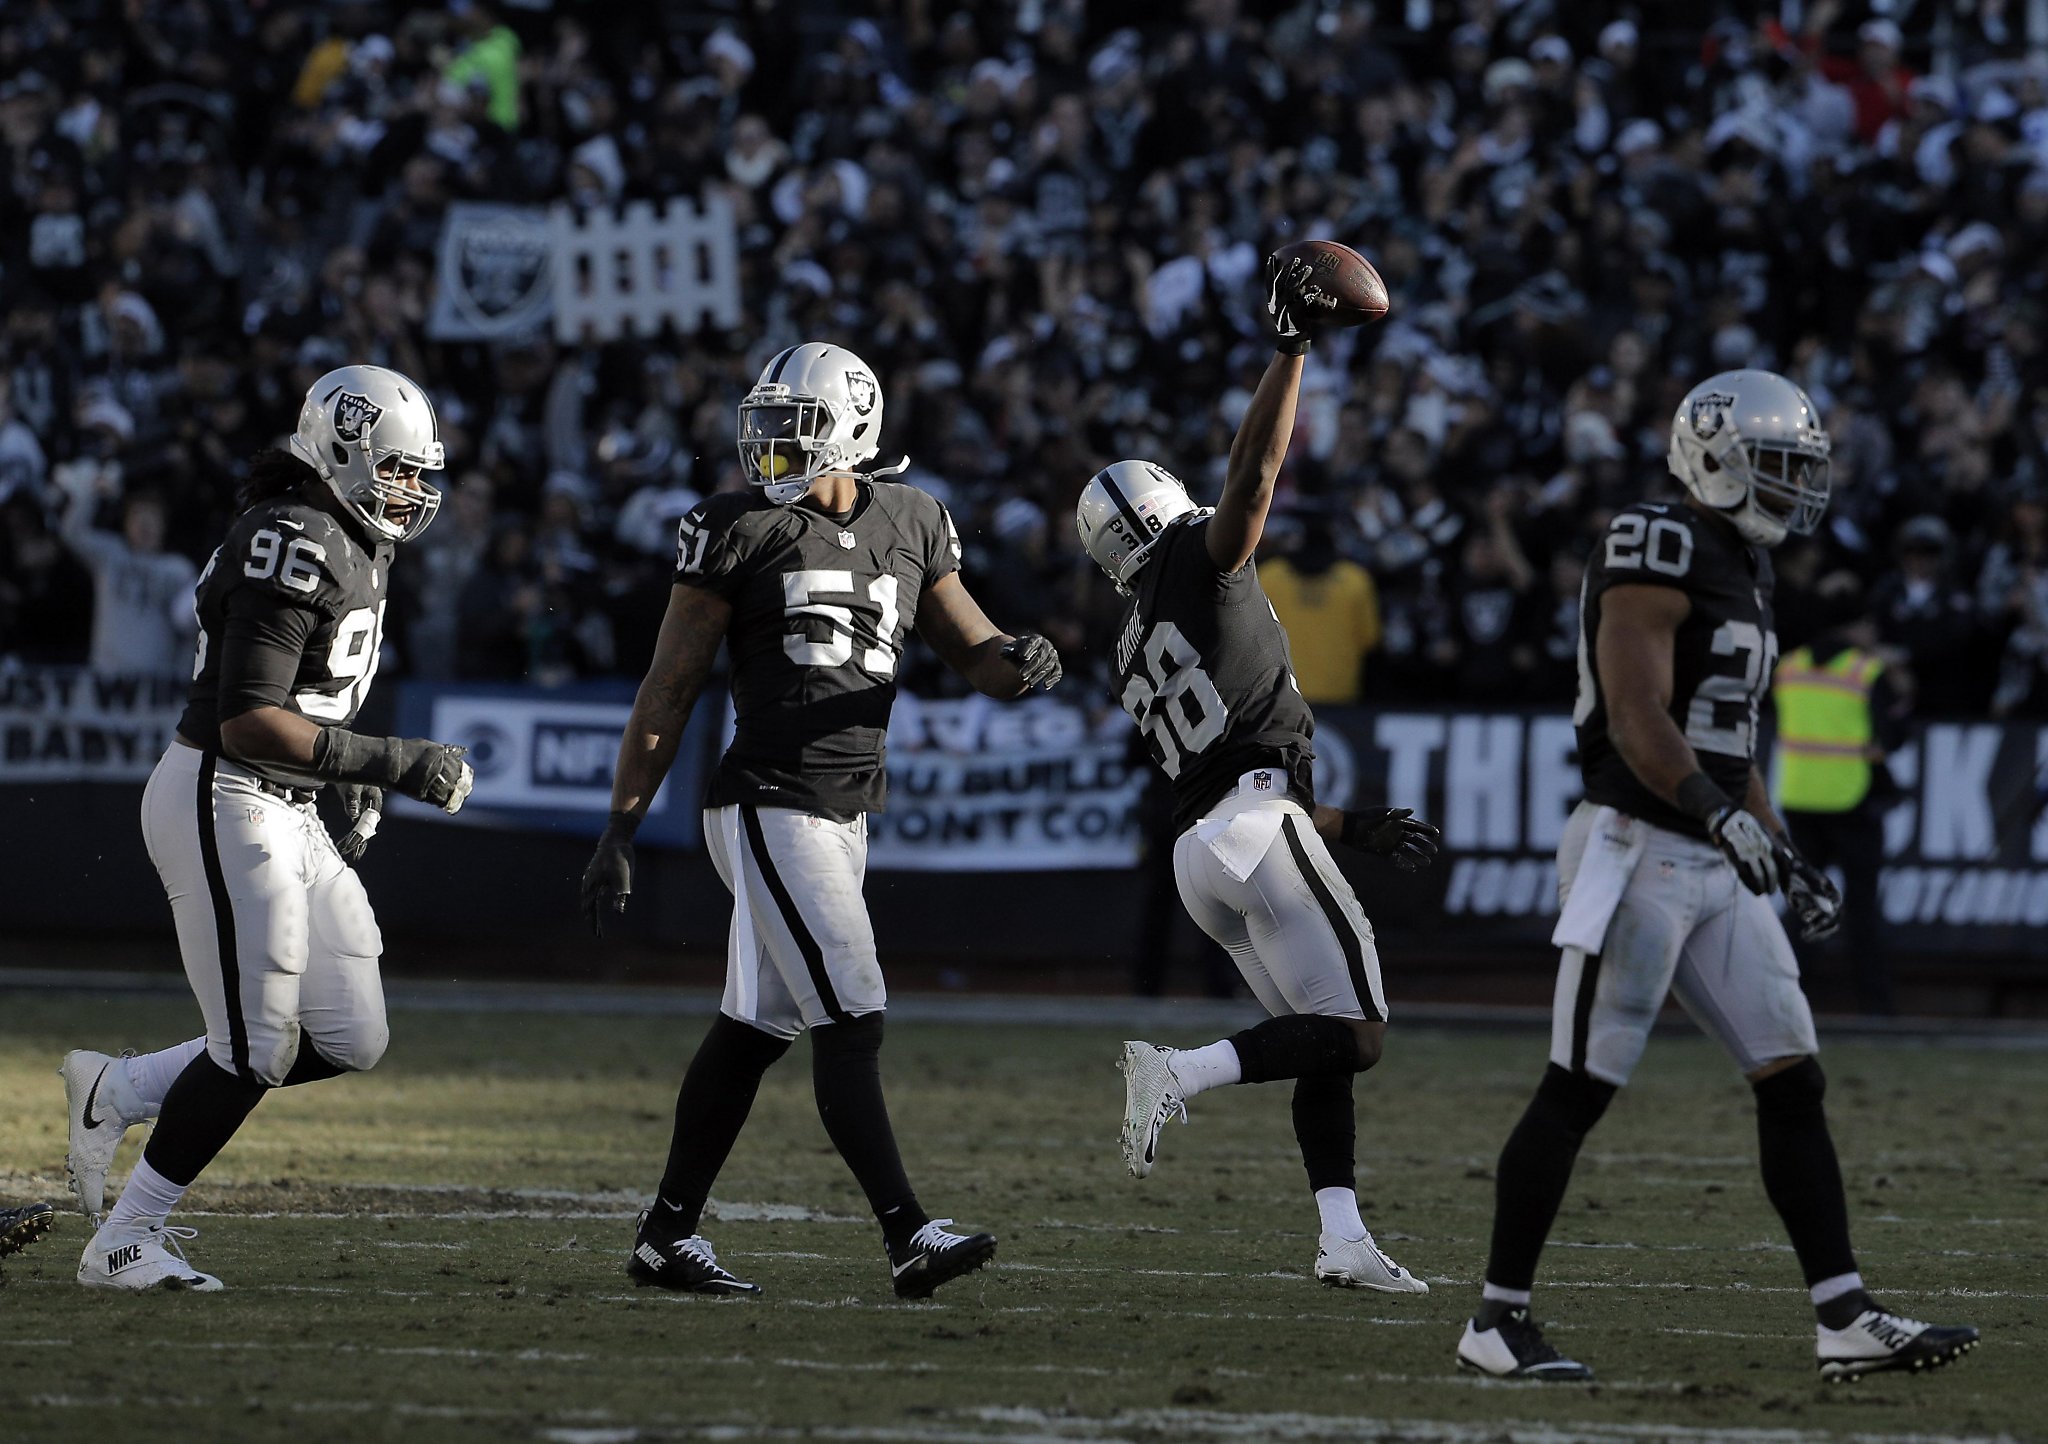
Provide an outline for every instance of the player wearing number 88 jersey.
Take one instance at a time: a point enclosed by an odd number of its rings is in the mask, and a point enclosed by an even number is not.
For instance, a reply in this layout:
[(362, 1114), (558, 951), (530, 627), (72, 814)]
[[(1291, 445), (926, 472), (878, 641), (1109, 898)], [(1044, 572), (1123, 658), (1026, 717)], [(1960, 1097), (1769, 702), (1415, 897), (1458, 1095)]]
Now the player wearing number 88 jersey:
[(1173, 784), (1176, 816), (1175, 875), (1184, 904), (1200, 926), (1229, 954), (1271, 1018), (1228, 1039), (1190, 1050), (1127, 1041), (1120, 1064), (1126, 1076), (1123, 1158), (1134, 1177), (1151, 1174), (1161, 1130), (1199, 1091), (1228, 1084), (1294, 1079), (1293, 1123), (1322, 1225), (1314, 1274), (1327, 1284), (1424, 1294), (1427, 1287), (1378, 1250), (1360, 1215), (1355, 1190), (1354, 1077), (1378, 1061), (1388, 1017), (1372, 929), (1325, 840), (1387, 854), (1400, 866), (1420, 866), (1434, 852), (1434, 831), (1403, 810), (1345, 813), (1315, 804), (1311, 771), (1313, 718), (1293, 679), (1288, 641), (1252, 566), (1290, 436), (1307, 339), (1297, 322), (1304, 279), (1275, 258), (1268, 261), (1268, 305), (1278, 345), (1234, 440), (1221, 499), (1213, 512), (1198, 508), (1175, 477), (1148, 461), (1122, 461), (1096, 474), (1083, 490), (1076, 519), (1084, 546), (1130, 600), (1114, 653), (1117, 695)]
[[(182, 959), (207, 1027), (204, 1037), (136, 1059), (80, 1050), (65, 1058), (72, 1183), (89, 1215), (100, 1212), (107, 1168), (128, 1125), (162, 1115), (125, 1191), (84, 1252), (79, 1281), (106, 1289), (219, 1288), (185, 1262), (164, 1219), (268, 1089), (372, 1068), (389, 1040), (378, 966), (382, 942), (362, 884), (348, 863), (369, 839), (387, 787), (455, 812), (469, 791), (470, 771), (458, 749), (427, 741), (364, 737), (349, 731), (376, 671), (395, 543), (419, 534), (439, 502), (423, 475), (444, 464), (432, 404), (410, 379), (376, 366), (346, 366), (319, 379), (305, 400), (291, 448), (252, 458), (239, 514), (197, 585), (198, 652), (186, 711), (142, 798), (144, 841), (170, 898)], [(313, 799), (328, 782), (340, 786), (352, 827), (338, 846), (320, 822)]]
[(883, 400), (878, 378), (854, 353), (811, 341), (773, 355), (738, 409), (738, 443), (751, 491), (714, 496), (682, 520), (670, 605), (620, 749), (609, 823), (583, 879), (583, 910), (596, 931), (623, 910), (633, 882), (632, 838), (664, 776), (721, 643), (730, 651), (735, 734), (709, 785), (703, 815), (709, 853), (734, 902), (724, 1000), (679, 1090), (674, 1137), (655, 1203), (643, 1218), (626, 1266), (635, 1282), (687, 1292), (734, 1294), (760, 1291), (723, 1269), (696, 1230), (712, 1184), (746, 1118), (761, 1077), (802, 1029), (811, 1029), (815, 1097), (829, 1136), (862, 1187), (880, 1224), (897, 1294), (921, 1297), (993, 1257), (992, 1236), (951, 1234), (921, 1210), (900, 1159), (881, 1090), (878, 1060), (886, 995), (863, 895), (868, 813), (885, 804), (884, 745), (902, 650), (911, 628), (983, 694), (1007, 700), (1059, 680), (1059, 660), (1044, 638), (1006, 636), (987, 620), (959, 580), (960, 545), (945, 510), (932, 496), (855, 469), (878, 452)]

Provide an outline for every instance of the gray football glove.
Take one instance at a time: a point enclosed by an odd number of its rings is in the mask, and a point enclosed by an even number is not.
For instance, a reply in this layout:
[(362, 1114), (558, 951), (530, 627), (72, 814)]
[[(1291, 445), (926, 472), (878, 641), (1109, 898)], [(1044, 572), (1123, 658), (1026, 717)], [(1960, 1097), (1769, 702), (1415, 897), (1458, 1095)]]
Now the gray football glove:
[(1053, 643), (1041, 635), (1027, 634), (1013, 639), (1001, 648), (1000, 654), (1018, 668), (1025, 692), (1037, 689), (1049, 691), (1063, 676), (1063, 668)]
[(379, 826), (385, 798), (383, 789), (373, 786), (351, 783), (341, 783), (335, 788), (345, 815), (353, 826), (338, 840), (337, 848), (343, 858), (352, 865), (359, 862)]
[(1767, 896), (1781, 886), (1784, 880), (1780, 856), (1782, 846), (1753, 814), (1731, 804), (1717, 812), (1706, 824), (1711, 841), (1731, 863), (1744, 886), (1757, 895)]
[(632, 839), (639, 823), (628, 814), (612, 813), (581, 881), (581, 909), (595, 936), (602, 937), (607, 919), (622, 917), (632, 890), (634, 855)]
[(1788, 912), (1792, 918), (1797, 936), (1803, 942), (1817, 942), (1834, 934), (1840, 927), (1843, 897), (1831, 878), (1788, 847), (1781, 845), (1779, 863), (1785, 879), (1784, 884)]

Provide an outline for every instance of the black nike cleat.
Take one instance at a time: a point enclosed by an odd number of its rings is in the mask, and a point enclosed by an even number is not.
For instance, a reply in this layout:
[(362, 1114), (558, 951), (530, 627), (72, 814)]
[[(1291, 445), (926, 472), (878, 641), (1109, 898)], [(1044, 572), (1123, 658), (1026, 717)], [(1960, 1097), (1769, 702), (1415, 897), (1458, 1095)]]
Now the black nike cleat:
[(1846, 1329), (1817, 1328), (1817, 1363), (1822, 1379), (1829, 1382), (1853, 1381), (1865, 1374), (1886, 1371), (1924, 1372), (1954, 1362), (1977, 1345), (1980, 1335), (1975, 1327), (1932, 1325), (1877, 1309), (1866, 1309)]
[(1563, 1356), (1545, 1340), (1525, 1305), (1509, 1311), (1493, 1328), (1481, 1329), (1476, 1320), (1470, 1320), (1456, 1352), (1458, 1366), (1498, 1378), (1514, 1378), (1555, 1382), (1591, 1382), (1594, 1371), (1582, 1363)]
[(943, 1226), (954, 1222), (949, 1218), (929, 1221), (916, 1232), (900, 1256), (895, 1249), (888, 1250), (896, 1296), (911, 1299), (929, 1298), (938, 1287), (984, 1266), (994, 1257), (997, 1240), (986, 1232), (967, 1236), (947, 1232)]
[(636, 1285), (658, 1287), (673, 1291), (721, 1296), (759, 1296), (763, 1291), (758, 1285), (741, 1279), (718, 1264), (712, 1245), (698, 1234), (675, 1240), (663, 1240), (651, 1236), (643, 1229), (638, 1233), (625, 1270)]
[(48, 1234), (54, 1223), (56, 1210), (52, 1204), (41, 1202), (17, 1208), (0, 1210), (0, 1259), (19, 1252)]

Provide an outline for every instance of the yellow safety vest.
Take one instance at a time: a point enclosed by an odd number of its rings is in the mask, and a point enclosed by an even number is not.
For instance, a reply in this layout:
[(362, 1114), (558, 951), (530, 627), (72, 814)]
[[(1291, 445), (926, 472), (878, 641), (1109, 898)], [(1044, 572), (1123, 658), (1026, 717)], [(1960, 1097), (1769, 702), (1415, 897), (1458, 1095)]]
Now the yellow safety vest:
[(1845, 648), (1823, 666), (1816, 666), (1811, 648), (1801, 647), (1785, 657), (1774, 672), (1774, 698), (1778, 722), (1779, 800), (1785, 810), (1837, 814), (1857, 807), (1869, 793), (1872, 777), (1870, 754), (1873, 731), (1869, 696), (1885, 664), (1876, 656), (1857, 648)]

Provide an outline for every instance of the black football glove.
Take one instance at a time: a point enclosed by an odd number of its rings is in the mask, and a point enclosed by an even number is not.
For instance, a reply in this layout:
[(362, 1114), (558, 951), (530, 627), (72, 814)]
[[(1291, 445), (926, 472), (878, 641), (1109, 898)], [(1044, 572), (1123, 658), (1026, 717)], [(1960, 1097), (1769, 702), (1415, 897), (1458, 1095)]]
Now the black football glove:
[(345, 815), (353, 825), (338, 841), (337, 848), (343, 858), (352, 865), (360, 861), (379, 826), (385, 801), (384, 790), (374, 786), (352, 783), (340, 783), (335, 789)]
[(1017, 637), (1002, 646), (1000, 655), (1017, 667), (1026, 693), (1036, 688), (1049, 691), (1062, 678), (1063, 670), (1056, 650), (1051, 642), (1041, 635), (1032, 634)]
[(1788, 911), (1792, 918), (1797, 936), (1803, 942), (1817, 942), (1834, 934), (1840, 926), (1843, 897), (1830, 876), (1781, 843), (1778, 851)]
[(1265, 268), (1268, 327), (1276, 350), (1288, 355), (1304, 355), (1312, 340), (1308, 324), (1309, 309), (1302, 299), (1302, 286), (1312, 278), (1312, 269), (1307, 262), (1297, 257), (1284, 263), (1276, 252), (1266, 258)]
[(612, 813), (581, 881), (581, 904), (583, 915), (597, 937), (603, 937), (606, 918), (623, 916), (631, 891), (634, 861), (633, 836), (639, 824), (627, 814)]
[(1436, 856), (1440, 831), (1434, 826), (1414, 818), (1412, 808), (1348, 810), (1344, 814), (1338, 841), (1354, 850), (1385, 856), (1398, 869), (1410, 872), (1431, 866)]

